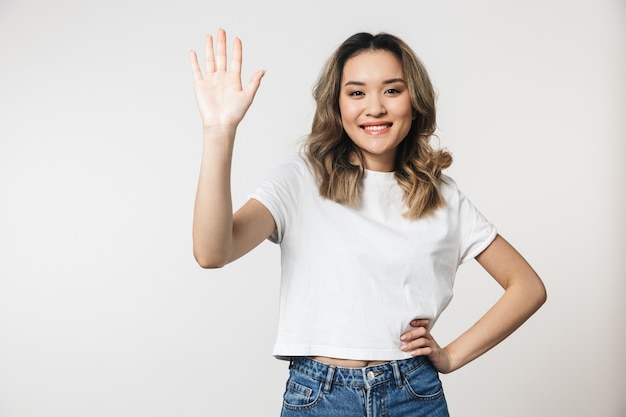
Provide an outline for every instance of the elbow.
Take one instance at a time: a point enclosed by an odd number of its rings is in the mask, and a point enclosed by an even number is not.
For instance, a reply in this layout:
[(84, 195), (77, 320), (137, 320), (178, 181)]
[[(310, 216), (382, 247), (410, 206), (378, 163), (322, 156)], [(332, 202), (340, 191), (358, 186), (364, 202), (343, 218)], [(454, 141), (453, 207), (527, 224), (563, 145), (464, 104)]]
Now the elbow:
[(204, 259), (200, 259), (196, 258), (196, 260), (199, 266), (204, 269), (217, 269), (221, 268), (226, 264), (218, 262), (215, 262), (211, 260)]
[(204, 269), (217, 269), (221, 268), (227, 264), (226, 257), (216, 253), (199, 253), (194, 250), (194, 257), (199, 266)]
[(516, 294), (518, 305), (521, 308), (530, 316), (540, 309), (547, 302), (547, 291), (541, 279), (536, 274), (532, 274), (532, 276), (520, 277), (522, 278), (513, 285), (505, 289), (505, 291), (511, 290)]
[(539, 299), (539, 306), (542, 306), (547, 300), (547, 291), (545, 287), (545, 286), (542, 285), (542, 290)]
[(546, 303), (547, 299), (547, 291), (544, 284), (538, 276), (532, 292), (532, 296), (537, 310)]

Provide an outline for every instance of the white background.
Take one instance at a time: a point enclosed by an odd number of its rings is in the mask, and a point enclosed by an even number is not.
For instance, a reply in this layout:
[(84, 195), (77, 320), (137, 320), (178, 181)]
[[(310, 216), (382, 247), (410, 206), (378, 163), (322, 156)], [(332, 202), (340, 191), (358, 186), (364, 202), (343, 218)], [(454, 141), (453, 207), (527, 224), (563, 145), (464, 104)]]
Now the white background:
[[(626, 3), (622, 0), (334, 1), (158, 1), (0, 0), (0, 417), (278, 416), (287, 365), (271, 356), (276, 324), (280, 250), (268, 241), (241, 260), (220, 270), (204, 271), (195, 264), (191, 248), (191, 217), (201, 149), (200, 119), (194, 101), (188, 55), (190, 49), (201, 50), (204, 35), (223, 27), (244, 40), (244, 81), (259, 67), (268, 70), (256, 100), (239, 130), (234, 167), (233, 191), (236, 206), (292, 150), (309, 130), (313, 109), (311, 89), (325, 59), (342, 40), (357, 31), (389, 31), (405, 39), (425, 62), (439, 95), (439, 143), (452, 151), (456, 159), (450, 172), (473, 202), (527, 258), (545, 280), (549, 302), (512, 337), (481, 358), (451, 375), (442, 376), (453, 417), (521, 416), (620, 417), (625, 416), (625, 221), (625, 82)], [(468, 326), (501, 294), (495, 283), (472, 262), (459, 268), (455, 298), (434, 331), (444, 345)]]

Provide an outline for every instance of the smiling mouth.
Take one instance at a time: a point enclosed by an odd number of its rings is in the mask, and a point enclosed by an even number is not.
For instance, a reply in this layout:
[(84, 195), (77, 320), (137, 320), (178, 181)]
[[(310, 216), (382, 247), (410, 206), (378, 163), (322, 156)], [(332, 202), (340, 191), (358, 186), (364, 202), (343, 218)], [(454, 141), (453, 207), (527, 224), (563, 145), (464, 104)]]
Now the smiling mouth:
[(392, 126), (392, 124), (384, 124), (382, 125), (362, 126), (360, 127), (363, 129), (367, 131), (381, 131), (388, 128)]

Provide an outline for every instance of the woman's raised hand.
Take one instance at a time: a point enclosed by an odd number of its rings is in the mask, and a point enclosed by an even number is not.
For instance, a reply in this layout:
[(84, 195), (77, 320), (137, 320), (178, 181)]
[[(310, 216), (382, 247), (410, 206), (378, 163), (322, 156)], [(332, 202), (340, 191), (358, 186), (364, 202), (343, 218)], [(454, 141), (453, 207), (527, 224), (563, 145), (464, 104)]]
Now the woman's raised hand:
[(265, 71), (261, 70), (255, 72), (248, 84), (243, 88), (241, 80), (242, 48), (241, 40), (236, 37), (234, 41), (230, 68), (227, 68), (226, 39), (226, 32), (219, 28), (217, 36), (217, 44), (214, 52), (213, 36), (209, 35), (205, 39), (206, 75), (202, 74), (197, 55), (195, 51), (191, 51), (190, 57), (194, 80), (195, 93), (204, 128), (225, 127), (235, 128), (240, 123), (251, 104), (258, 89)]

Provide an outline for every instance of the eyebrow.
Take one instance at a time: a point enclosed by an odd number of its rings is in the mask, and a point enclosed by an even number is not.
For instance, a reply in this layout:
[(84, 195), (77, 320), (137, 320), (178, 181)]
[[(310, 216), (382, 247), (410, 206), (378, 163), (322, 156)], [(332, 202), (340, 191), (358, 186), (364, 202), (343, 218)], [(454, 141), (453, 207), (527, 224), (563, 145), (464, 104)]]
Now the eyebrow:
[[(383, 81), (383, 85), (396, 83), (399, 82), (406, 84), (405, 80), (401, 78), (394, 78)], [(365, 82), (355, 81), (349, 81), (344, 84), (344, 86), (354, 85), (359, 86), (365, 86)]]

